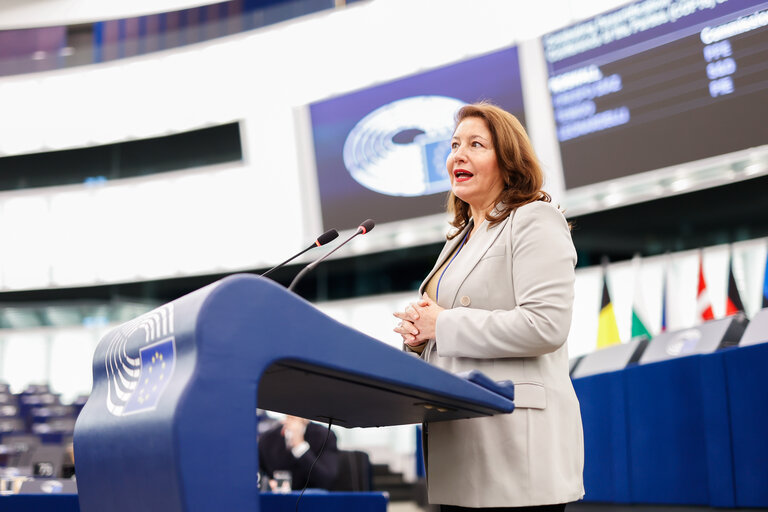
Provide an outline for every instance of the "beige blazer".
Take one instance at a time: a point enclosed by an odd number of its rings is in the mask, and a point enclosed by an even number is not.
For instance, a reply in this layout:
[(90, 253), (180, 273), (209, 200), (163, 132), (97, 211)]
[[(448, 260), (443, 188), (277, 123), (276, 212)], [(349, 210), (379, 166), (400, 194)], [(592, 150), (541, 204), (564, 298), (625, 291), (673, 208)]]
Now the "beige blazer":
[[(554, 205), (539, 201), (522, 206), (499, 224), (491, 228), (484, 222), (451, 263), (440, 284), (438, 304), (447, 309), (438, 316), (436, 338), (429, 340), (421, 356), (430, 363), (453, 373), (477, 369), (496, 380), (512, 380), (515, 384), (515, 411), (510, 414), (483, 418), (431, 423), (427, 425), (427, 478), (430, 503), (474, 507), (508, 507), (541, 505), (572, 502), (583, 497), (583, 436), (579, 405), (568, 374), (569, 366), (566, 339), (570, 327), (574, 289), (576, 254), (565, 218)], [(462, 240), (463, 233), (446, 243), (425, 284)]]

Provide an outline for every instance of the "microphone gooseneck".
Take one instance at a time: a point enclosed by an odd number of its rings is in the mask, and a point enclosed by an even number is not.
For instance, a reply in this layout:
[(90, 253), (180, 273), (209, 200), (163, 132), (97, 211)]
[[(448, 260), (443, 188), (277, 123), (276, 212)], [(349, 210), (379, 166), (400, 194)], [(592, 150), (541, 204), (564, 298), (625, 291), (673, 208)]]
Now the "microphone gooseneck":
[(280, 268), (299, 256), (312, 249), (324, 245), (338, 237), (339, 235), (336, 229), (330, 229), (318, 237), (314, 243), (276, 266), (261, 274), (263, 278), (275, 270)]
[(337, 250), (346, 244), (358, 235), (365, 234), (371, 231), (375, 225), (375, 223), (372, 219), (368, 219), (361, 223), (358, 227), (354, 234), (338, 245), (332, 250), (320, 258), (309, 264), (296, 275), (288, 288), (289, 291), (292, 291), (296, 285), (307, 273), (313, 269), (320, 263)]

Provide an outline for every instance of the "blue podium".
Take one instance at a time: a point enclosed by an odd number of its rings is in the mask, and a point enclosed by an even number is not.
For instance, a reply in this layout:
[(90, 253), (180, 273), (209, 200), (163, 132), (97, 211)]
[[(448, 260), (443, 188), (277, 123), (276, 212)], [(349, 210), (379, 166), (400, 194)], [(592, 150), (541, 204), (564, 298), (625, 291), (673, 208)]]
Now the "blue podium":
[(257, 430), (256, 407), (349, 427), (370, 427), (458, 419), (512, 412), (514, 405), (510, 397), (439, 369), (331, 319), (304, 300), (267, 279), (243, 274), (231, 276), (191, 293), (110, 331), (100, 342), (93, 359), (93, 390), (76, 423), (74, 441), (80, 511), (85, 512), (182, 511), (259, 510)]

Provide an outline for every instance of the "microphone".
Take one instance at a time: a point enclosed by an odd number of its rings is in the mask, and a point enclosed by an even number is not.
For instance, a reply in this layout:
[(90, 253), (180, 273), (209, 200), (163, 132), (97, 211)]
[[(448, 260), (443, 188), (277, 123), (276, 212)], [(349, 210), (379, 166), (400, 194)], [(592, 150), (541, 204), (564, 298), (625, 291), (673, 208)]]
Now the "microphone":
[(275, 270), (282, 267), (289, 262), (313, 248), (322, 246), (330, 242), (339, 236), (336, 229), (330, 229), (318, 237), (314, 243), (308, 247), (274, 267), (261, 274), (262, 278)]
[(344, 241), (336, 246), (334, 249), (315, 261), (309, 264), (296, 275), (288, 288), (291, 292), (301, 278), (314, 268), (334, 252), (349, 242), (356, 236), (370, 232), (375, 227), (375, 223), (372, 219), (368, 219), (361, 223), (354, 234)]

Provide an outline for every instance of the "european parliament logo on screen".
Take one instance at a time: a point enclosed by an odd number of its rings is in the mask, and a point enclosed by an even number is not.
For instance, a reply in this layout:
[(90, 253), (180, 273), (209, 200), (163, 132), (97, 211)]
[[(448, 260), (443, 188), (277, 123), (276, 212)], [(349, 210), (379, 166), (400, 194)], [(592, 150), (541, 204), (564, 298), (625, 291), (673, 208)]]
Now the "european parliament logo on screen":
[(444, 214), (450, 182), (446, 166), (457, 111), (466, 104), (482, 100), (488, 100), (513, 113), (525, 124), (517, 48), (511, 47), (318, 101), (309, 105), (316, 176), (306, 182), (311, 186), (308, 192), (319, 196), (323, 229), (356, 229), (360, 218), (374, 218), (381, 224)]
[(154, 410), (173, 376), (177, 353), (173, 325), (173, 304), (167, 304), (120, 326), (108, 334), (109, 339), (104, 361), (108, 383), (106, 405), (109, 412), (117, 417)]
[(466, 103), (456, 98), (433, 95), (422, 95), (392, 101), (376, 109), (365, 116), (353, 127), (345, 141), (343, 149), (343, 160), (347, 170), (355, 181), (372, 191), (392, 196), (417, 196), (444, 192), (450, 189), (450, 181), (444, 165), (450, 151), (450, 141), (454, 126), (454, 114)]

